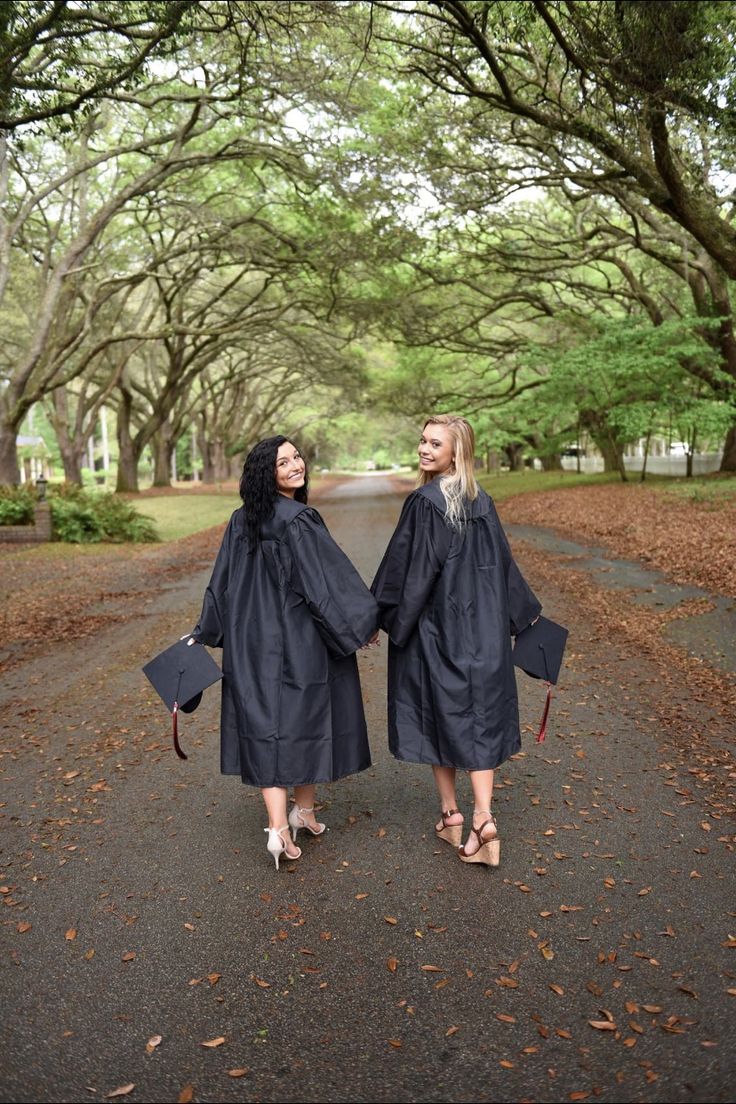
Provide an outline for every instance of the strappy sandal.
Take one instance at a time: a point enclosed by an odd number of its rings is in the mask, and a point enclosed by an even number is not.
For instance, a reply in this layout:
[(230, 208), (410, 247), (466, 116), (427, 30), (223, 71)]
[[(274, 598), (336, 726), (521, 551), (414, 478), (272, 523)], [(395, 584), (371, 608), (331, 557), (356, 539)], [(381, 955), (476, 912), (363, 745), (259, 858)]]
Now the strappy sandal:
[(315, 830), (306, 820), (306, 815), (314, 813), (314, 806), (310, 808), (302, 807), (294, 804), (289, 812), (288, 819), (289, 826), (292, 831), (293, 840), (296, 841), (298, 831), (301, 829), (308, 831), (312, 836), (320, 836), (326, 831), (326, 825), (318, 822)]
[[(478, 847), (473, 853), (467, 854), (464, 846), (459, 847), (458, 854), (461, 861), (468, 863), (480, 863), (492, 866), (498, 866), (500, 861), (500, 841), (496, 822), (494, 816), (489, 812), (488, 817), (479, 828), (471, 827), (471, 833), (477, 837)], [(483, 832), (490, 827), (493, 834), (484, 838)]]
[(436, 836), (441, 839), (447, 842), (454, 848), (458, 848), (461, 842), (463, 823), (450, 825), (446, 822), (451, 816), (459, 814), (459, 809), (451, 809), (446, 811), (441, 811), (441, 817), (443, 826), (440, 830), (435, 827)]
[[(302, 853), (300, 848), (296, 847), (294, 853), (289, 853), (287, 840), (288, 840), (288, 824), (278, 829), (271, 827), (263, 829), (268, 834), (267, 849), (274, 859), (277, 871), (279, 868), (279, 859), (282, 857), (291, 861), (299, 859)], [(287, 833), (287, 839), (284, 838), (284, 833)]]

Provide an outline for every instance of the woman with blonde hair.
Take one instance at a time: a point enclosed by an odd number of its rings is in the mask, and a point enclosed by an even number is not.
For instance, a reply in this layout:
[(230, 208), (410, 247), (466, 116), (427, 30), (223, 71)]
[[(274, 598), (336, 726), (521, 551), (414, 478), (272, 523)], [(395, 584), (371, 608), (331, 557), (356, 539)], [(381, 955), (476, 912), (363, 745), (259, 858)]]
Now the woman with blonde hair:
[(520, 732), (511, 638), (536, 620), (542, 608), (515, 563), (493, 503), (474, 477), (474, 433), (465, 418), (435, 414), (425, 423), (419, 444), (420, 485), (409, 496), (371, 588), (381, 609), (381, 625), (390, 637), (388, 700), (389, 744), (392, 755), (403, 761), (432, 764), (442, 815), (435, 828), (438, 837), (459, 847), (464, 820), (456, 798), (456, 770), (469, 771), (475, 801), (471, 828), (458, 853), (461, 861), (498, 865), (500, 853), (498, 829), (491, 808), (495, 768), (520, 749)]

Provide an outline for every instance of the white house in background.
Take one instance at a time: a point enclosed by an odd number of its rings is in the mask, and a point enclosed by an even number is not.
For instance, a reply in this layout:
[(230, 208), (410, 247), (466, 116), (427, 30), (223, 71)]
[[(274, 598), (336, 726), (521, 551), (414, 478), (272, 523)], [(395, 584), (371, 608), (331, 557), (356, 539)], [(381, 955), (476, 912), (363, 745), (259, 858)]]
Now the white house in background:
[(34, 482), (38, 477), (43, 476), (49, 479), (50, 471), (48, 458), (49, 450), (43, 438), (37, 435), (17, 435), (16, 442), (21, 483)]

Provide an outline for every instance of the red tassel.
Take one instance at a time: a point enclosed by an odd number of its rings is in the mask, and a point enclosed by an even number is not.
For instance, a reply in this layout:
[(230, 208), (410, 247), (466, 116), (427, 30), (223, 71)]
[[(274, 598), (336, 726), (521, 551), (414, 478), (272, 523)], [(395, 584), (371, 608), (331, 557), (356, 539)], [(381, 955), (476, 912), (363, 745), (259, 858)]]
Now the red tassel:
[(544, 741), (546, 736), (548, 719), (552, 695), (551, 683), (547, 682), (547, 695), (539, 731), (536, 738), (536, 742), (539, 743)]
[(178, 738), (178, 702), (175, 701), (172, 714), (173, 724), (173, 740), (175, 751), (180, 759), (186, 760), (188, 757), (181, 749)]

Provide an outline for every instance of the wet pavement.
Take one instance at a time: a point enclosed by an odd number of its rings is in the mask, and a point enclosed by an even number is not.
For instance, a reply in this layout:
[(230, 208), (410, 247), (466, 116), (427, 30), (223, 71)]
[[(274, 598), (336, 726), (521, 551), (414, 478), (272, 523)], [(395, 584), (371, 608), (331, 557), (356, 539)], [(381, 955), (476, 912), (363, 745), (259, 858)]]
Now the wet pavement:
[[(716, 754), (703, 778), (667, 749), (654, 723), (663, 689), (657, 668), (591, 627), (585, 608), (562, 588), (545, 590), (527, 569), (549, 615), (571, 626), (570, 648), (545, 744), (532, 742), (543, 700), (539, 684), (520, 677), (524, 750), (497, 772), (494, 807), (502, 834), (500, 868), (465, 867), (433, 834), (436, 806), (430, 770), (393, 761), (385, 744), (386, 644), (359, 655), (374, 763), (371, 770), (320, 791), (327, 836), (305, 841), (303, 859), (276, 872), (266, 850), (260, 795), (218, 774), (218, 699), (211, 693), (181, 727), (187, 763), (174, 758), (166, 719), (139, 671), (142, 663), (194, 623), (209, 574), (210, 558), (191, 574), (137, 598), (137, 619), (46, 652), (2, 676), (2, 935), (4, 1016), (0, 1030), (0, 1098), (5, 1101), (99, 1101), (124, 1088), (129, 1101), (726, 1101), (733, 1098), (734, 1050), (733, 823), (711, 795), (710, 780), (734, 765)], [(331, 530), (369, 582), (402, 506), (389, 477), (333, 487), (319, 506)], [(682, 725), (695, 723), (703, 708), (702, 748), (708, 750), (707, 708), (683, 692)], [(461, 804), (469, 812), (468, 785), (463, 779)], [(597, 567), (601, 581), (619, 574)]]
[(692, 605), (688, 616), (668, 624), (663, 629), (664, 637), (684, 648), (689, 654), (723, 670), (736, 673), (736, 596), (728, 597), (713, 594), (698, 587), (681, 585), (668, 581), (662, 572), (612, 555), (604, 549), (561, 537), (552, 530), (540, 527), (511, 524), (506, 527), (510, 537), (525, 541), (555, 558), (557, 563), (575, 570), (583, 570), (592, 575), (600, 587), (631, 592), (633, 603), (669, 610), (685, 602), (700, 602), (699, 608)]

